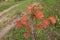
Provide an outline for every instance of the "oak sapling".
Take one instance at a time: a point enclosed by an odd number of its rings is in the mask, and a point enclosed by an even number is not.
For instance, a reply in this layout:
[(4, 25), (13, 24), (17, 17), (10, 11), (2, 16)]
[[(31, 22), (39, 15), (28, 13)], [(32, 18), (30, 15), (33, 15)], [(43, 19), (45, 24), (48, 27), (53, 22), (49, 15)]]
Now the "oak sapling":
[[(52, 24), (55, 24), (56, 23), (56, 19), (54, 17), (50, 17), (46, 18), (44, 17), (44, 13), (40, 11), (40, 10), (44, 8), (42, 5), (34, 5), (32, 4), (28, 7), (27, 12), (28, 14), (24, 15), (24, 16), (21, 20), (17, 22), (16, 26), (17, 28), (23, 26), (21, 25), (25, 26), (26, 30), (27, 28), (27, 33), (25, 33), (22, 35), (26, 38), (28, 38), (30, 35), (30, 31), (32, 34), (32, 40), (35, 40), (35, 34), (34, 30), (38, 30), (36, 29), (42, 30), (47, 28), (48, 26), (49, 28), (50, 22), (51, 20)], [(37, 26), (36, 24), (38, 23), (34, 23), (34, 19), (37, 19), (36, 22), (39, 20), (40, 20), (41, 24)], [(28, 22), (25, 21), (29, 20), (28, 21)], [(28, 13), (28, 12), (29, 12), (30, 13)]]

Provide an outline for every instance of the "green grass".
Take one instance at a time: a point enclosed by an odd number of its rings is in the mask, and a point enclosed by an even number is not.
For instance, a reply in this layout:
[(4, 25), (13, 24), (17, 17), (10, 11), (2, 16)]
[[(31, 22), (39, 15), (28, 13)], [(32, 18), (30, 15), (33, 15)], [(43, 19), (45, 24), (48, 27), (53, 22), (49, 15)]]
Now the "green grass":
[[(31, 2), (23, 1), (20, 2), (21, 5), (18, 6), (9, 11), (10, 12), (4, 13), (5, 14), (1, 15), (0, 19), (1, 18), (4, 16), (8, 15), (7, 18), (8, 16), (8, 20), (4, 21), (5, 22), (0, 23), (0, 30), (6, 26), (7, 25), (11, 23), (11, 22), (14, 18), (14, 16), (17, 16), (19, 12), (24, 11), (28, 6)], [(28, 4), (27, 5), (27, 3), (28, 3)], [(24, 5), (25, 5), (25, 6), (24, 7)], [(18, 12), (18, 10), (19, 10), (19, 11)]]
[[(48, 34), (48, 32), (50, 32), (49, 36), (51, 34), (52, 35), (53, 34), (53, 36), (50, 37), (56, 37), (57, 38), (57, 40), (60, 40), (60, 9), (59, 8), (60, 8), (60, 6), (56, 4), (60, 4), (59, 2), (60, 2), (60, 0), (43, 0), (41, 2), (44, 7), (41, 11), (43, 11), (46, 18), (48, 18), (51, 15), (56, 18), (57, 22), (55, 25), (52, 25), (48, 27), (48, 28), (41, 31), (41, 30), (37, 30), (35, 31), (36, 32), (36, 40), (48, 40), (47, 35), (46, 34)], [(10, 30), (7, 34), (2, 38), (2, 40), (32, 40), (31, 36), (29, 38), (26, 39), (26, 38), (23, 37), (23, 33), (27, 31), (22, 25), (22, 28), (17, 28), (15, 27)], [(31, 0), (28, 0), (24, 4), (20, 6), (20, 11), (23, 11), (26, 10), (27, 7), (29, 6)], [(53, 30), (50, 29), (49, 27), (52, 27)], [(56, 32), (56, 35), (54, 35), (55, 33)], [(57, 12), (56, 9), (57, 9)], [(56, 16), (57, 15), (57, 17)], [(54, 32), (54, 31), (56, 31)], [(34, 2), (34, 1), (33, 1)], [(59, 20), (58, 19), (59, 19)], [(54, 40), (54, 39), (53, 40)]]
[[(20, 8), (20, 5), (14, 8), (8, 12), (3, 14), (1, 17), (1, 19), (3, 16), (7, 16), (8, 20), (7, 20), (1, 23), (0, 23), (0, 30), (5, 27), (6, 25), (10, 24), (12, 22), (12, 20), (14, 20), (14, 18), (16, 18), (17, 17), (17, 14), (16, 14), (18, 10), (21, 10), (19, 9)], [(21, 4), (21, 3), (20, 3)], [(23, 3), (22, 3), (23, 4)], [(8, 16), (7, 15), (8, 15)]]
[(0, 3), (0, 11), (4, 11), (2, 10), (6, 9), (15, 4), (15, 2), (14, 1), (10, 1), (8, 2), (4, 2)]

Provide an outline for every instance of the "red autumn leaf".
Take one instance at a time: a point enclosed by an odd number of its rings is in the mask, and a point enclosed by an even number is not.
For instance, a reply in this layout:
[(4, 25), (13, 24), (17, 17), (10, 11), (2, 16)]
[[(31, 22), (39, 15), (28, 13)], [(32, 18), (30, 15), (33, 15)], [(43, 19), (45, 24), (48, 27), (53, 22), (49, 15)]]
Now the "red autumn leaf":
[(46, 27), (49, 26), (50, 22), (46, 19), (42, 19), (42, 24), (44, 28), (48, 28)]
[(56, 19), (53, 17), (49, 17), (49, 21), (50, 19), (53, 25), (54, 24), (56, 23)]
[(44, 7), (41, 5), (36, 8), (41, 9)]
[(21, 22), (19, 20), (16, 25), (17, 28), (22, 26)]
[(37, 26), (35, 24), (34, 27), (35, 31), (37, 28)]
[(38, 12), (35, 14), (36, 18), (40, 19), (44, 17), (43, 13), (42, 12)]
[(29, 27), (26, 28), (28, 33), (29, 32), (31, 31), (31, 28)]
[(39, 25), (38, 28), (40, 30), (44, 29), (43, 28), (43, 26)]
[(22, 35), (26, 38), (28, 38), (30, 35), (30, 33), (25, 33)]
[(26, 21), (28, 19), (28, 15), (25, 15), (22, 19), (21, 21)]
[(31, 3), (30, 6), (29, 5), (28, 10), (30, 10), (34, 7)]
[(28, 27), (28, 23), (24, 22), (20, 22), (27, 28)]
[(22, 22), (23, 26), (24, 25), (28, 32), (30, 32), (31, 28), (29, 26), (27, 22)]

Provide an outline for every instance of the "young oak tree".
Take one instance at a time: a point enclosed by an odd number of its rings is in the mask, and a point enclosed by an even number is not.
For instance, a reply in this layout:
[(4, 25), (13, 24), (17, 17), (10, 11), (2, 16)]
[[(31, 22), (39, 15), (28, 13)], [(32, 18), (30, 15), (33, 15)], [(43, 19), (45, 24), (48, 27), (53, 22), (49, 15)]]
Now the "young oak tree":
[[(17, 22), (16, 26), (17, 28), (22, 27), (22, 24), (27, 30), (27, 32), (22, 35), (26, 38), (28, 38), (30, 35), (30, 31), (32, 34), (32, 40), (37, 40), (35, 38), (35, 34), (34, 30), (40, 29), (38, 30), (47, 29), (45, 28), (49, 27), (50, 23), (50, 20), (52, 24), (55, 24), (56, 23), (56, 19), (55, 18), (51, 16), (47, 18), (45, 18), (44, 13), (40, 11), (40, 10), (44, 8), (42, 5), (36, 4), (30, 4), (30, 5), (27, 10), (27, 14), (25, 15), (24, 16), (21, 20)], [(42, 24), (39, 25), (36, 25), (38, 21)], [(29, 20), (28, 21), (28, 22), (25, 21)], [(36, 23), (34, 21), (35, 19)]]

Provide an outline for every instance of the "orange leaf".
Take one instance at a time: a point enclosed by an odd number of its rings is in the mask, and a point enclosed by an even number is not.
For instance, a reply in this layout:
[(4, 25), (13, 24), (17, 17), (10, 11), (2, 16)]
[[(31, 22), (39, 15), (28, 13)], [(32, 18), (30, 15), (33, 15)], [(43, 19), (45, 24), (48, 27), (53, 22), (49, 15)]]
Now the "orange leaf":
[(28, 10), (30, 10), (34, 7), (31, 3), (30, 6), (29, 5)]
[(44, 7), (41, 5), (36, 8), (41, 9)]
[(56, 19), (53, 17), (49, 17), (49, 21), (50, 19), (53, 25), (54, 24), (56, 23)]
[(22, 19), (21, 21), (26, 21), (28, 19), (28, 15), (25, 15)]
[(42, 19), (42, 24), (45, 29), (47, 26), (49, 26), (50, 22), (46, 19)]
[(24, 22), (21, 23), (27, 28), (28, 27), (28, 23)]
[(16, 25), (17, 28), (22, 26), (21, 22), (19, 20)]
[(26, 38), (28, 38), (30, 35), (30, 33), (25, 33), (22, 35)]
[(44, 17), (43, 13), (42, 12), (38, 12), (35, 14), (36, 18), (40, 19)]
[(44, 29), (43, 28), (43, 26), (39, 25), (38, 28), (40, 30)]

